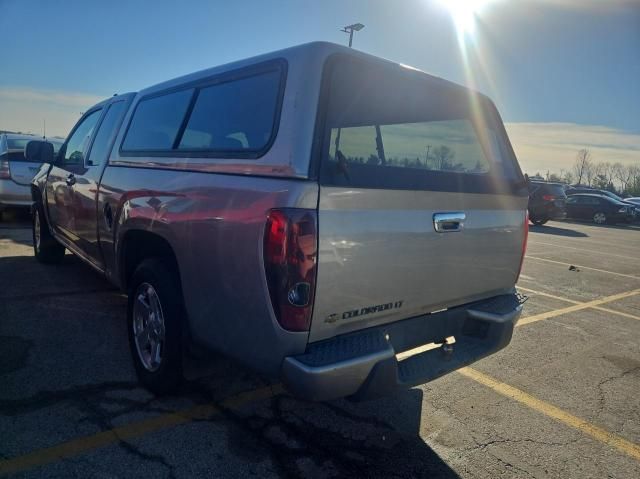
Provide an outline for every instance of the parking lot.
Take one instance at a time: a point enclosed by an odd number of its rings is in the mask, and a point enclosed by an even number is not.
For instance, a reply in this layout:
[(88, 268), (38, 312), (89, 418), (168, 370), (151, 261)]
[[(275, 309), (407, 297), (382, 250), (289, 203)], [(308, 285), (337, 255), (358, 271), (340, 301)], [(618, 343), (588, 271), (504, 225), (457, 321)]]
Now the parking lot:
[(126, 477), (143, 474), (153, 477), (343, 477), (494, 477), (640, 478), (640, 228), (636, 226), (599, 226), (558, 221), (531, 228), (527, 257), (518, 287), (529, 299), (511, 345), (494, 356), (428, 384), (381, 399), (357, 404), (346, 400), (313, 404), (291, 398), (282, 388), (221, 357), (192, 363), (182, 395), (158, 400), (137, 385), (130, 361), (125, 324), (125, 297), (71, 254), (61, 266), (43, 266), (32, 258), (30, 219), (19, 215), (0, 222), (0, 473), (25, 477)]

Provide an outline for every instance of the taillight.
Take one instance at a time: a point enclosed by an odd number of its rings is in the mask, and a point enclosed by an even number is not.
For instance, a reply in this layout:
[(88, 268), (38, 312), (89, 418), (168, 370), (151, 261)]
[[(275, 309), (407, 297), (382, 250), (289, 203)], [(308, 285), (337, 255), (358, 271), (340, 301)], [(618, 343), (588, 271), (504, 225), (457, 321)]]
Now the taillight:
[(543, 200), (548, 201), (552, 201), (556, 199), (557, 198), (553, 195), (544, 195), (542, 196)]
[(275, 209), (270, 211), (267, 218), (264, 241), (264, 258), (266, 278), (272, 305), (276, 318), (283, 328), (290, 331), (309, 331), (315, 291), (317, 244), (317, 218), (315, 210), (292, 209)]
[(528, 238), (529, 228), (529, 219), (528, 210), (525, 210), (524, 219), (524, 224), (523, 239), (521, 257), (518, 273), (516, 280), (516, 282), (518, 281), (521, 273), (526, 252)]
[(10, 161), (2, 159), (4, 160), (0, 160), (0, 179), (10, 179), (11, 175), (9, 162)]

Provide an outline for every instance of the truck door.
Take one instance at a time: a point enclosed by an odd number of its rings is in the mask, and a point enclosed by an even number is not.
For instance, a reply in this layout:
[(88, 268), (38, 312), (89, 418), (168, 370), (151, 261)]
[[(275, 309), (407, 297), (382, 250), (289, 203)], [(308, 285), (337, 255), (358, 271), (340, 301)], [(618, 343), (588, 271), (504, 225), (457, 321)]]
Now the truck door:
[(76, 181), (75, 175), (82, 172), (84, 168), (84, 158), (89, 149), (95, 129), (102, 112), (102, 108), (97, 108), (86, 113), (76, 126), (60, 150), (56, 160), (49, 173), (46, 186), (46, 199), (50, 224), (59, 236), (68, 241), (74, 243), (75, 239), (73, 186)]
[(97, 211), (97, 195), (100, 178), (106, 164), (112, 148), (114, 140), (128, 104), (127, 97), (119, 97), (105, 107), (106, 111), (98, 127), (92, 144), (88, 153), (84, 159), (83, 168), (75, 173), (75, 182), (72, 187), (74, 200), (72, 232), (77, 246), (84, 253), (88, 259), (101, 269), (104, 265), (98, 242), (98, 221), (104, 221), (109, 212)]

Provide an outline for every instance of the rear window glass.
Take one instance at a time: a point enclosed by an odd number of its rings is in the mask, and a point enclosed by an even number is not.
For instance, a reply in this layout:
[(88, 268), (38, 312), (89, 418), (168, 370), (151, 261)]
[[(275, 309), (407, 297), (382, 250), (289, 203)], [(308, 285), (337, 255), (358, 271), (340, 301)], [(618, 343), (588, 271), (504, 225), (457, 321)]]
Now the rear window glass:
[(193, 88), (146, 99), (139, 102), (123, 143), (122, 149), (132, 151), (167, 150), (172, 148), (193, 94)]
[(272, 71), (267, 73), (207, 87), (200, 90), (192, 112), (179, 145), (179, 149), (226, 151), (259, 150), (265, 147), (271, 137), (279, 92), (280, 71)]
[(566, 196), (565, 190), (562, 185), (556, 184), (532, 183), (531, 186), (534, 193), (547, 194), (558, 196)]
[(331, 143), (330, 158), (336, 158), (338, 150), (347, 162), (392, 167), (400, 167), (453, 172), (485, 173), (489, 171), (490, 166), (470, 120), (462, 119), (401, 124), (344, 128), (333, 128), (331, 132)]
[(486, 99), (465, 89), (411, 70), (392, 65), (383, 65), (345, 56), (337, 55), (328, 62), (325, 80), (325, 94), (328, 98), (321, 141), (322, 145), (320, 177), (323, 184), (372, 188), (407, 189), (431, 189), (447, 191), (479, 191), (514, 184), (522, 185), (522, 177), (496, 111)]

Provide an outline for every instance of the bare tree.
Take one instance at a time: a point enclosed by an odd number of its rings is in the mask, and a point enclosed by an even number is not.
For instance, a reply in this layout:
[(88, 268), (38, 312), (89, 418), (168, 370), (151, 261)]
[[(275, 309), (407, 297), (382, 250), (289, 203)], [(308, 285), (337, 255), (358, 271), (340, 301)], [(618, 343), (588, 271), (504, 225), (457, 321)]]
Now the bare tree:
[(632, 174), (632, 170), (628, 167), (619, 163), (615, 163), (612, 167), (612, 174), (615, 179), (619, 181), (621, 191), (627, 190)]
[(587, 173), (587, 170), (591, 169), (591, 155), (588, 149), (582, 149), (578, 151), (578, 153), (573, 168), (573, 173), (576, 179), (576, 184), (581, 184)]
[(627, 193), (633, 196), (640, 196), (640, 165), (628, 165), (627, 168), (629, 175), (629, 182), (626, 189), (626, 193)]
[(574, 174), (570, 171), (563, 171), (565, 172), (561, 173), (561, 177), (564, 182), (568, 184), (573, 184), (574, 180)]
[(584, 177), (586, 180), (587, 184), (590, 188), (593, 184), (594, 180), (597, 176), (597, 167), (592, 161), (587, 161), (585, 164), (584, 173)]
[(433, 156), (436, 161), (436, 168), (440, 170), (444, 170), (449, 168), (451, 166), (451, 162), (455, 156), (455, 152), (445, 145), (443, 145), (438, 147), (433, 150)]
[(604, 175), (608, 185), (612, 185), (613, 181), (613, 164), (609, 162), (603, 162), (601, 168), (601, 174)]

